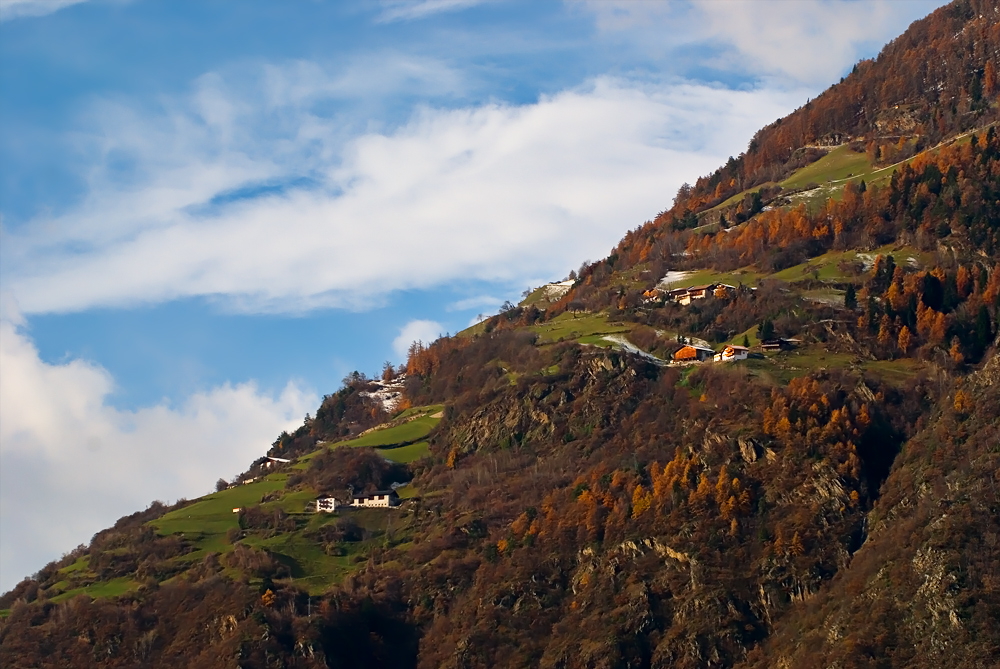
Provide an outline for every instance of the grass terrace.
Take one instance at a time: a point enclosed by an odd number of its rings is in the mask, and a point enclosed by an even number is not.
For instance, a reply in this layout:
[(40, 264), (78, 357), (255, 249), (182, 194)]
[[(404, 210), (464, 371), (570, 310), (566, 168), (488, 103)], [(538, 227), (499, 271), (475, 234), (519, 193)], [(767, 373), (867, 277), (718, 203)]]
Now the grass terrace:
[(574, 340), (607, 334), (625, 333), (632, 329), (630, 325), (610, 322), (606, 314), (602, 313), (577, 313), (565, 312), (550, 321), (533, 325), (527, 328), (539, 335), (539, 344), (546, 344), (561, 341)]

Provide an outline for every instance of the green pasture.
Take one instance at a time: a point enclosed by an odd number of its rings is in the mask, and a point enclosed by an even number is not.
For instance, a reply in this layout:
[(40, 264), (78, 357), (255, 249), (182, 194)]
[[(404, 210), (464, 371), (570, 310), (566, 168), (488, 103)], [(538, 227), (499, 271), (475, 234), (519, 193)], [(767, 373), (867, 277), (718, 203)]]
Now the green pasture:
[(92, 598), (116, 597), (138, 589), (139, 583), (128, 577), (121, 577), (107, 581), (94, 583), (86, 586), (65, 591), (51, 598), (50, 602), (57, 603), (66, 601), (82, 594), (86, 595)]
[(150, 523), (161, 534), (223, 534), (231, 528), (238, 526), (237, 515), (232, 512), (232, 508), (253, 506), (260, 503), (261, 497), (267, 493), (283, 490), (288, 474), (279, 473), (270, 475), (251, 484), (238, 485), (223, 491), (210, 494), (189, 505), (166, 514)]
[[(375, 430), (355, 439), (329, 444), (324, 448), (359, 447), (368, 447), (386, 449), (385, 455), (391, 459), (395, 459), (388, 454), (402, 447), (414, 445), (428, 435), (441, 420), (440, 413), (444, 405), (436, 405), (431, 408), (436, 410), (432, 413), (425, 413), (419, 417), (397, 426)], [(308, 467), (310, 462), (322, 449), (318, 449), (300, 457), (293, 468), (304, 469)], [(399, 453), (402, 457), (418, 452), (419, 448)]]
[(818, 160), (798, 170), (779, 184), (785, 190), (801, 189), (813, 184), (821, 185), (831, 182), (855, 178), (863, 178), (873, 172), (872, 167), (865, 154), (852, 151), (846, 144), (834, 149)]
[(575, 313), (565, 312), (550, 321), (531, 325), (528, 329), (538, 334), (540, 344), (551, 343), (561, 340), (577, 340), (583, 337), (628, 332), (632, 327), (619, 323), (611, 323), (605, 313)]
[(726, 344), (743, 346), (744, 335), (748, 340), (751, 347), (758, 345), (760, 341), (757, 335), (757, 330), (758, 326), (755, 325), (744, 332), (738, 334), (720, 346), (720, 348)]
[(425, 415), (397, 426), (373, 431), (361, 437), (333, 445), (337, 447), (370, 447), (381, 448), (398, 445), (404, 445), (426, 437), (436, 425), (440, 422), (440, 418), (436, 418), (430, 415)]
[(293, 582), (314, 594), (320, 593), (339, 581), (352, 570), (354, 557), (368, 547), (343, 541), (345, 556), (328, 556), (321, 545), (305, 537), (301, 531), (281, 534), (267, 538), (251, 535), (240, 541), (245, 544), (268, 551), (277, 560), (289, 568)]
[(394, 448), (382, 450), (382, 453), (385, 457), (395, 462), (406, 464), (430, 455), (429, 443), (426, 441), (421, 441), (416, 443)]
[(782, 270), (767, 277), (792, 283), (812, 279), (837, 282), (855, 280), (859, 278), (843, 271), (840, 266), (844, 263), (852, 263), (860, 261), (869, 267), (877, 255), (892, 255), (896, 264), (906, 267), (926, 267), (932, 260), (930, 254), (920, 252), (911, 247), (898, 247), (890, 244), (866, 253), (860, 253), (854, 250), (844, 251), (832, 251), (810, 259), (803, 263)]
[(393, 418), (396, 419), (408, 418), (412, 416), (432, 415), (444, 410), (445, 404), (436, 404), (434, 405), (429, 405), (414, 407), (404, 410)]
[(400, 499), (410, 499), (415, 497), (419, 495), (419, 491), (416, 487), (411, 484), (407, 484), (396, 489), (397, 494), (399, 495)]

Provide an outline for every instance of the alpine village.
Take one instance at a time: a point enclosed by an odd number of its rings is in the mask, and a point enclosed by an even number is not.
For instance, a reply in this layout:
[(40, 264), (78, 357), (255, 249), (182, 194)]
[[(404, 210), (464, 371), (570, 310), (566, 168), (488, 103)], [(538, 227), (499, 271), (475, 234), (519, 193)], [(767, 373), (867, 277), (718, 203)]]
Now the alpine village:
[(921, 20), (820, 96), (757, 132), (744, 153), (678, 191), (671, 205), (625, 235), (605, 259), (585, 264), (564, 280), (525, 291), (522, 301), (455, 335), (411, 347), (404, 366), (388, 365), (373, 378), (355, 371), (291, 433), (282, 433), (241, 475), (199, 499), (153, 504), (126, 517), (0, 596), (0, 666), (15, 667), (393, 667), (700, 668), (998, 667), (1000, 661), (1000, 7), (995, 0), (957, 0)]

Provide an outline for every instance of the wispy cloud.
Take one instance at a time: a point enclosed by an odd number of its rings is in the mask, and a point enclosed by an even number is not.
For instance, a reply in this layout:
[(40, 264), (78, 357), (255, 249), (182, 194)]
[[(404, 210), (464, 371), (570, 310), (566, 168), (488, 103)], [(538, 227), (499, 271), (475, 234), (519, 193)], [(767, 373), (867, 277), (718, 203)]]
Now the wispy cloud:
[(0, 5), (0, 21), (5, 21), (21, 17), (34, 17), (46, 15), (57, 11), (62, 8), (81, 3), (87, 0), (4, 0)]
[[(421, 108), (400, 128), (345, 137), (340, 119), (315, 113), (329, 80), (315, 73), (305, 78), (298, 64), (291, 72), (269, 69), (267, 84), (235, 92), (219, 77), (203, 77), (189, 99), (176, 101), (164, 112), (150, 116), (120, 105), (103, 107), (94, 134), (95, 163), (89, 196), (70, 212), (9, 229), (3, 247), (3, 279), (26, 313), (61, 312), (202, 296), (244, 311), (292, 312), (331, 306), (364, 308), (397, 289), (419, 289), (467, 280), (523, 283), (530, 277), (562, 275), (584, 257), (602, 257), (627, 228), (634, 227), (667, 205), (679, 184), (709, 170), (747, 142), (756, 128), (788, 111), (802, 95), (768, 90), (736, 91), (678, 81), (652, 85), (607, 78), (525, 105), (486, 104), (462, 109)], [(254, 197), (218, 198), (251, 185), (308, 183), (308, 187), (259, 188)], [(132, 166), (123, 180), (114, 169), (122, 161)]]
[(153, 501), (206, 495), (220, 475), (234, 475), (267, 451), (271, 437), (300, 423), (304, 413), (315, 409), (319, 399), (291, 384), (275, 397), (250, 384), (221, 386), (193, 395), (177, 406), (161, 404), (132, 411), (117, 410), (106, 402), (115, 380), (101, 367), (80, 359), (52, 365), (41, 360), (32, 341), (15, 323), (9, 308), (0, 323), (0, 408), (0, 537), (0, 591), (6, 591), (22, 578), (75, 545), (88, 542), (92, 534)]
[(635, 2), (631, 0), (570, 0), (569, 5), (592, 13), (599, 29), (605, 36), (618, 35), (632, 47), (642, 49), (657, 57), (677, 48), (701, 46), (698, 63), (729, 71), (741, 71), (757, 77), (778, 76), (803, 84), (826, 87), (861, 56), (896, 36), (911, 22), (946, 4), (948, 0), (874, 0), (863, 2), (851, 0), (691, 0), (672, 2)]
[(485, 2), (488, 0), (385, 0), (383, 3), (384, 9), (378, 17), (379, 22), (387, 22), (413, 20), (421, 19), (434, 14), (462, 10)]
[(503, 299), (488, 295), (480, 295), (456, 301), (446, 306), (448, 311), (463, 311), (475, 308), (495, 308), (500, 306), (504, 301)]

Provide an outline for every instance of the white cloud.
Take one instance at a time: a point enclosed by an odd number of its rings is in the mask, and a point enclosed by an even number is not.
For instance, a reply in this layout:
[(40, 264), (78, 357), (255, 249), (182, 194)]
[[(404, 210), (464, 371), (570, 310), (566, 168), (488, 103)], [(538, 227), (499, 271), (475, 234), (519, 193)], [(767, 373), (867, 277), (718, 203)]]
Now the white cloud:
[(458, 300), (446, 306), (447, 311), (462, 311), (478, 307), (486, 307), (495, 308), (500, 306), (504, 301), (503, 299), (487, 295), (481, 295)]
[[(654, 86), (607, 78), (522, 106), (491, 104), (452, 110), (420, 108), (408, 123), (392, 131), (367, 132), (346, 141), (337, 120), (310, 112), (328, 82), (315, 71), (305, 77), (299, 64), (292, 73), (269, 69), (265, 95), (257, 87), (237, 95), (219, 77), (202, 77), (191, 99), (174, 102), (163, 115), (148, 117), (123, 106), (103, 106), (93, 144), (96, 162), (88, 198), (69, 212), (5, 231), (3, 279), (26, 313), (61, 312), (199, 296), (220, 300), (230, 308), (252, 311), (293, 312), (328, 306), (363, 308), (400, 289), (421, 289), (457, 281), (480, 280), (526, 285), (526, 278), (561, 275), (584, 257), (603, 257), (626, 230), (666, 207), (680, 183), (708, 172), (746, 143), (757, 128), (785, 113), (804, 95), (770, 90), (736, 91), (677, 81)], [(249, 186), (281, 184), (305, 176), (313, 186), (250, 198), (231, 197)], [(112, 168), (123, 161), (134, 166), (124, 182)]]
[(680, 46), (701, 45), (700, 63), (731, 71), (742, 71), (757, 76), (776, 75), (823, 88), (832, 83), (866, 52), (897, 36), (911, 22), (946, 4), (946, 0), (872, 0), (864, 2), (848, 0), (692, 0), (685, 2), (636, 2), (629, 0), (583, 0), (570, 5), (584, 7), (594, 15), (598, 28), (606, 34), (620, 34), (629, 42), (659, 57)]
[(434, 14), (461, 10), (480, 4), (486, 0), (387, 0), (383, 2), (385, 8), (378, 18), (379, 22), (386, 22), (421, 19)]
[(65, 7), (85, 2), (87, 0), (4, 0), (0, 5), (0, 22), (20, 17), (43, 16), (57, 11)]
[(125, 515), (146, 507), (154, 498), (166, 501), (182, 496), (194, 497), (210, 492), (219, 475), (234, 475), (264, 453), (277, 433), (301, 424), (302, 416), (318, 404), (318, 398), (290, 384), (276, 398), (261, 392), (252, 384), (226, 385), (189, 397), (177, 407), (162, 404), (131, 411), (116, 410), (105, 402), (115, 382), (102, 367), (80, 360), (54, 365), (43, 362), (30, 339), (9, 320), (0, 321), (0, 517), (0, 592), (8, 589), (21, 579)]
[(430, 344), (444, 334), (444, 328), (439, 322), (428, 320), (412, 320), (402, 327), (399, 334), (393, 341), (392, 346), (394, 351), (401, 360), (406, 358), (410, 345), (416, 342)]

